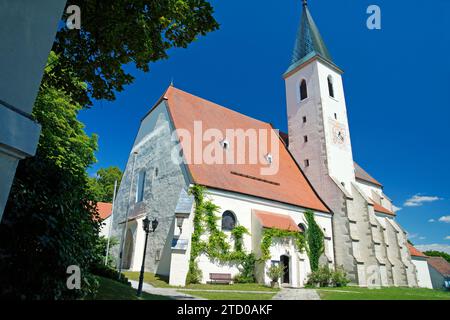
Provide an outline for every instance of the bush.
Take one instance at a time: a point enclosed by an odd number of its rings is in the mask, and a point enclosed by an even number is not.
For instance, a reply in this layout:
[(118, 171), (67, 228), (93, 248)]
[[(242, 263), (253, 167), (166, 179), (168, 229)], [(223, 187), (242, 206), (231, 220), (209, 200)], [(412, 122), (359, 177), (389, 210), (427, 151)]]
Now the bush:
[(338, 267), (335, 271), (330, 270), (328, 266), (319, 266), (318, 270), (312, 272), (309, 276), (307, 284), (309, 286), (330, 287), (328, 286), (343, 287), (348, 285), (349, 281), (345, 272), (342, 267)]
[(330, 285), (332, 276), (332, 273), (328, 266), (319, 266), (317, 270), (312, 272), (309, 276), (307, 285), (314, 286), (326, 287)]
[(347, 275), (343, 267), (337, 267), (335, 271), (332, 274), (332, 284), (336, 287), (343, 287), (347, 286), (350, 281), (347, 277)]
[(189, 266), (189, 270), (186, 279), (186, 285), (193, 284), (197, 284), (201, 282), (203, 275), (203, 274), (199, 267), (198, 266), (197, 262), (193, 261), (191, 261)]
[[(94, 260), (93, 264), (104, 265), (105, 261), (107, 247), (108, 239), (105, 237), (99, 237), (96, 242), (94, 253)], [(119, 240), (115, 237), (111, 237), (110, 242), (110, 251), (108, 255), (107, 264), (110, 268), (114, 268), (115, 262), (114, 258), (110, 255), (111, 251), (111, 249), (119, 244)]]
[(255, 269), (256, 258), (254, 254), (252, 253), (247, 255), (243, 258), (241, 263), (241, 267), (239, 268), (240, 272), (234, 279), (234, 282), (239, 283), (255, 283), (256, 281), (254, 273)]
[(267, 274), (267, 276), (274, 282), (278, 282), (281, 277), (283, 276), (284, 272), (284, 267), (281, 265), (273, 265), (268, 269)]
[(109, 266), (105, 266), (104, 264), (95, 264), (91, 269), (92, 274), (106, 278), (118, 281), (124, 284), (129, 284), (128, 278), (125, 277), (124, 274), (120, 274), (117, 270), (114, 269)]

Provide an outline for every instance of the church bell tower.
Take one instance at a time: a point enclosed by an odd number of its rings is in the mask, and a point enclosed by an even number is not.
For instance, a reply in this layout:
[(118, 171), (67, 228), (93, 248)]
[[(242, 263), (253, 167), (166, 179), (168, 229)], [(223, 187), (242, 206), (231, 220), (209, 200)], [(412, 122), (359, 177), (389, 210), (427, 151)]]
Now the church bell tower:
[(355, 180), (354, 166), (342, 77), (343, 71), (335, 65), (314, 21), (309, 11), (307, 1), (303, 0), (303, 9), (301, 21), (297, 36), (291, 64), (284, 76), (286, 88), (289, 136), (289, 148), (300, 166), (317, 191), (326, 198), (327, 189), (326, 185), (330, 177), (343, 187), (350, 195), (352, 191), (352, 184)]

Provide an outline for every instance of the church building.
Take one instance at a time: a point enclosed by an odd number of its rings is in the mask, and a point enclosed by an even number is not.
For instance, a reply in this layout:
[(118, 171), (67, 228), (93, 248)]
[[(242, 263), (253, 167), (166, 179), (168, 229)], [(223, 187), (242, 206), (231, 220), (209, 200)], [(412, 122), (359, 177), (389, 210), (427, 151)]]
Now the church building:
[[(149, 236), (145, 265), (146, 271), (168, 278), (170, 285), (184, 286), (192, 261), (194, 241), (198, 241), (196, 233), (196, 199), (188, 192), (194, 186), (204, 186), (206, 197), (220, 209), (215, 212), (218, 228), (226, 237), (225, 242), (232, 248), (236, 246), (233, 230), (239, 226), (249, 231), (242, 235), (241, 244), (243, 253), (254, 253), (259, 260), (265, 255), (261, 245), (266, 230), (274, 229), (292, 233), (305, 233), (309, 226), (307, 215), (312, 213), (324, 236), (324, 250), (319, 262), (332, 268), (342, 267), (353, 284), (363, 286), (417, 286), (417, 275), (407, 244), (407, 234), (396, 221), (392, 202), (384, 192), (383, 186), (354, 161), (342, 77), (343, 71), (334, 63), (304, 0), (302, 17), (291, 64), (283, 76), (286, 86), (288, 123), (288, 134), (275, 130), (270, 124), (249, 117), (171, 86), (166, 91), (143, 118), (133, 146), (116, 200), (112, 224), (112, 235), (121, 241), (120, 245), (112, 249), (122, 270), (140, 271), (146, 235), (142, 227), (144, 218), (156, 218), (160, 225)], [(256, 280), (260, 283), (271, 284), (267, 272), (272, 265), (282, 265), (285, 271), (280, 282), (291, 287), (304, 287), (311, 271), (308, 253), (298, 250), (294, 238), (272, 240), (266, 260), (256, 264)], [(212, 282), (215, 274), (237, 277), (241, 270), (237, 264), (220, 261), (203, 252), (194, 257), (203, 283)], [(201, 159), (203, 154), (214, 154), (216, 159)], [(202, 230), (200, 238), (208, 241), (208, 231)], [(259, 143), (255, 149), (251, 142), (255, 136)], [(241, 160), (226, 161), (244, 154)], [(252, 152), (256, 150), (256, 157), (252, 160)]]

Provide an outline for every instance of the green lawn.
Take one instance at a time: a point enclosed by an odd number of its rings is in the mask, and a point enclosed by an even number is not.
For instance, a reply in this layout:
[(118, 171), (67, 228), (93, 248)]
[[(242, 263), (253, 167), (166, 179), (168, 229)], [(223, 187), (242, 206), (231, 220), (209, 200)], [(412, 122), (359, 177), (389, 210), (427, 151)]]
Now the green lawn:
[(136, 297), (136, 290), (131, 287), (114, 280), (109, 279), (101, 277), (98, 277), (100, 284), (99, 290), (95, 297), (90, 297), (86, 300), (170, 300), (169, 298), (162, 296), (148, 294), (143, 291), (141, 298)]
[[(184, 291), (187, 294), (203, 298), (210, 300), (255, 300), (260, 301), (267, 300), (271, 300), (276, 293), (269, 293), (265, 294), (257, 293), (240, 293), (221, 291), (223, 292), (216, 292), (194, 291)], [(177, 291), (183, 292), (181, 289)]]
[[(211, 290), (222, 290), (227, 291), (231, 290), (244, 291), (261, 291), (274, 292), (279, 291), (279, 289), (275, 289), (259, 284), (241, 284), (225, 285), (203, 284), (193, 284), (182, 288), (185, 289)], [(163, 288), (171, 288), (166, 279), (150, 273), (145, 273), (144, 278), (144, 282), (148, 283), (156, 287)], [(128, 279), (138, 281), (139, 277), (139, 272), (123, 272)]]
[(435, 290), (418, 288), (390, 288), (372, 289), (356, 287), (346, 287), (344, 288), (318, 288), (317, 291), (319, 293), (322, 300), (450, 300), (450, 292), (447, 292)]

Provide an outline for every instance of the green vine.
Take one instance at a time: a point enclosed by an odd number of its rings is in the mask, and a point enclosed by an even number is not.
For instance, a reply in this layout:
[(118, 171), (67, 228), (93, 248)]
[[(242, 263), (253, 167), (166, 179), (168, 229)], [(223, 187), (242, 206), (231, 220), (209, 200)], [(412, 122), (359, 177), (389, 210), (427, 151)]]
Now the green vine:
[[(196, 185), (190, 188), (189, 193), (194, 196), (195, 202), (195, 208), (193, 224), (194, 224), (194, 230), (191, 239), (191, 253), (188, 274), (186, 280), (187, 284), (193, 283), (197, 283), (201, 281), (201, 270), (198, 269), (197, 259), (201, 254), (205, 254), (209, 257), (217, 260), (223, 263), (234, 263), (238, 265), (243, 266), (242, 269), (247, 270), (251, 269), (251, 265), (255, 259), (252, 254), (246, 254), (243, 249), (243, 236), (250, 233), (244, 226), (236, 226), (231, 232), (235, 242), (235, 250), (231, 251), (226, 234), (218, 228), (217, 222), (220, 218), (216, 216), (220, 208), (205, 197), (206, 187)], [(207, 241), (202, 241), (201, 237), (207, 231), (209, 236)], [(248, 279), (248, 275), (244, 278)]]
[(261, 245), (261, 251), (262, 255), (261, 260), (266, 261), (271, 258), (270, 252), (270, 248), (272, 244), (273, 238), (290, 238), (294, 239), (296, 247), (298, 251), (302, 252), (305, 247), (305, 239), (303, 234), (299, 232), (295, 231), (281, 230), (279, 229), (269, 228), (264, 229)]
[(324, 251), (324, 236), (323, 232), (320, 227), (316, 222), (314, 217), (314, 213), (309, 210), (305, 212), (305, 216), (308, 226), (306, 233), (307, 251), (309, 257), (311, 269), (313, 271), (317, 271), (319, 268), (319, 260)]
[[(232, 251), (228, 242), (226, 234), (218, 228), (217, 222), (220, 218), (216, 215), (221, 209), (211, 201), (205, 197), (206, 192), (206, 188), (197, 185), (190, 188), (189, 193), (193, 195), (195, 200), (194, 222), (194, 228), (191, 240), (191, 252), (188, 275), (186, 280), (187, 284), (193, 283), (197, 283), (201, 281), (202, 273), (197, 264), (197, 259), (201, 254), (205, 254), (209, 257), (217, 260), (223, 263), (233, 263), (240, 266), (241, 274), (237, 277), (249, 282), (254, 281), (254, 277), (253, 272), (256, 260), (252, 253), (248, 254), (244, 251), (243, 242), (243, 237), (250, 234), (248, 230), (242, 226), (235, 227), (230, 233), (234, 239), (234, 251)], [(319, 267), (319, 260), (324, 251), (324, 236), (322, 230), (316, 222), (312, 211), (306, 211), (305, 216), (308, 226), (308, 228), (305, 235), (299, 232), (268, 228), (264, 229), (261, 245), (262, 258), (258, 261), (266, 261), (270, 259), (270, 249), (273, 239), (290, 238), (294, 240), (296, 248), (301, 253), (305, 248), (309, 257), (312, 271), (316, 271)], [(207, 232), (209, 235), (208, 240), (204, 241), (200, 238)]]
[(231, 232), (232, 236), (234, 237), (235, 243), (235, 252), (243, 252), (243, 237), (245, 234), (250, 235), (249, 231), (244, 227), (242, 226), (236, 226)]

